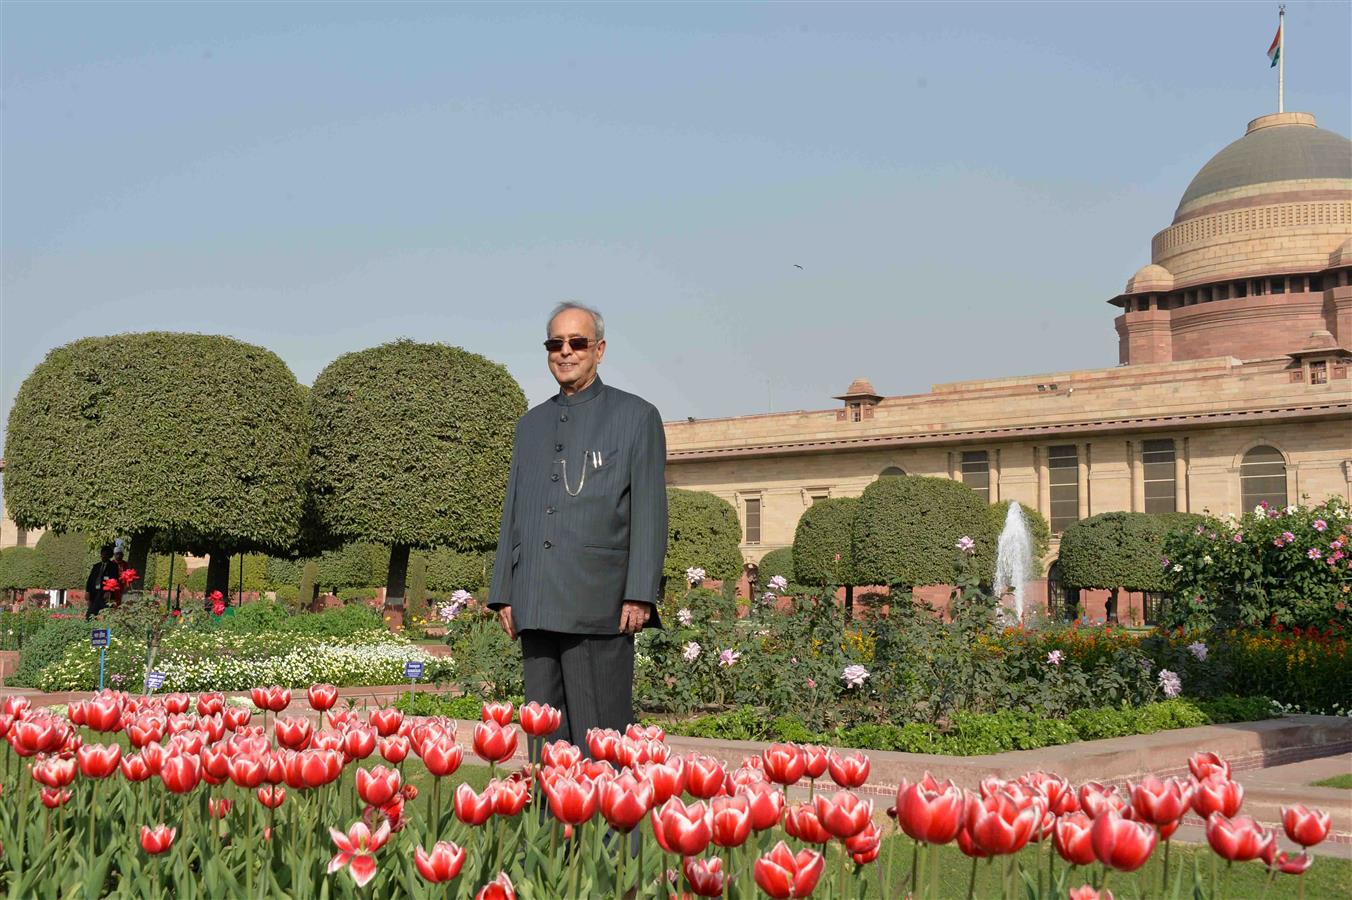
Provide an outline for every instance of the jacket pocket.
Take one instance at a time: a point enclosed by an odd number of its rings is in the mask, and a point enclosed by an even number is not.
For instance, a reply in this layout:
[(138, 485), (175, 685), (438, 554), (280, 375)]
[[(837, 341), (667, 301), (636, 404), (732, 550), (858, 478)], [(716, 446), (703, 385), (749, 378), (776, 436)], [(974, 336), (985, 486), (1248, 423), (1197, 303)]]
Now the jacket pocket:
[(513, 545), (511, 552), (511, 564), (514, 569), (518, 565), (521, 552), (521, 543)]
[(629, 549), (628, 547), (620, 547), (588, 544), (584, 545), (585, 549), (607, 552), (618, 553), (628, 553)]

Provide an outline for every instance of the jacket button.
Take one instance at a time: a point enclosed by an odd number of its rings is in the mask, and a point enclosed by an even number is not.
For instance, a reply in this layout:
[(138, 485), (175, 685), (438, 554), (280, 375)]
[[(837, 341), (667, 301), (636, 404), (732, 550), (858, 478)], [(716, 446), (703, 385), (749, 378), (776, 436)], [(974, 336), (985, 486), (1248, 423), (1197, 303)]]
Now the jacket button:
[(560, 417), (560, 421), (562, 422), (566, 422), (568, 421), (568, 417), (566, 413), (562, 413)]
[(555, 451), (559, 452), (563, 450), (563, 445), (560, 443), (556, 443), (554, 447)]
[(552, 547), (552, 543), (546, 539), (543, 543), (544, 549), (549, 549)]
[(556, 482), (559, 480), (559, 475), (556, 473), (552, 474), (551, 475), (551, 481)]
[(555, 513), (555, 508), (551, 506), (547, 507), (545, 511), (547, 515), (551, 515)]

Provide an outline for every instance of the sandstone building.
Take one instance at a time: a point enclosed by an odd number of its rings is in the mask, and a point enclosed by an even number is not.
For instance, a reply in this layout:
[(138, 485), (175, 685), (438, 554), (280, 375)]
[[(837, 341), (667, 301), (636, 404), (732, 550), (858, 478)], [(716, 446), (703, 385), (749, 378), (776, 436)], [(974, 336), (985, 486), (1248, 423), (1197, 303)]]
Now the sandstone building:
[[(1109, 303), (1118, 308), (1119, 366), (937, 385), (927, 394), (883, 397), (866, 379), (856, 379), (829, 409), (667, 423), (668, 479), (673, 486), (714, 492), (733, 503), (742, 521), (744, 558), (752, 564), (770, 550), (790, 545), (800, 513), (820, 498), (857, 495), (877, 477), (902, 473), (961, 479), (991, 501), (1010, 499), (1039, 510), (1057, 534), (1073, 520), (1108, 511), (1241, 513), (1263, 500), (1280, 505), (1338, 495), (1352, 502), (1352, 288), (1352, 141), (1319, 127), (1306, 112), (1261, 116), (1202, 168), (1188, 186), (1169, 225), (1153, 238), (1151, 264), (1138, 271)], [(1051, 601), (1063, 600), (1053, 576)], [(1043, 572), (1057, 556), (1055, 539)]]

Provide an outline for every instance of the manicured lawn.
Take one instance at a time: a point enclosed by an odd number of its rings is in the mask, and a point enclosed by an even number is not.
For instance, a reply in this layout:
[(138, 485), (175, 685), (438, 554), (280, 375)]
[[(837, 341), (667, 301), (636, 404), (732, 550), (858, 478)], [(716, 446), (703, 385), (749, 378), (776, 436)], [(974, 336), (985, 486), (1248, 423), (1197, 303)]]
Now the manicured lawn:
[(1352, 789), (1352, 774), (1343, 774), (1319, 781), (1315, 782), (1313, 786), (1318, 786), (1345, 789)]

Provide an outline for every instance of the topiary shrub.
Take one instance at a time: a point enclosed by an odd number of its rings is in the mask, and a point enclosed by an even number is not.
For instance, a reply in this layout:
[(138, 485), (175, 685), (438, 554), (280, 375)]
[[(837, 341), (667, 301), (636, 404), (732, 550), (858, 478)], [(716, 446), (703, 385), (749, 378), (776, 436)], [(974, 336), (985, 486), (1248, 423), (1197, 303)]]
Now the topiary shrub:
[(15, 547), (0, 549), (0, 590), (21, 591), (34, 586), (33, 569), (35, 549), (31, 547)]
[[(146, 571), (143, 575), (143, 582), (146, 586), (168, 589), (170, 585), (170, 556), (166, 554), (151, 554), (147, 560)], [(175, 590), (186, 585), (188, 574), (186, 558), (180, 554), (174, 554), (172, 585)]]
[(860, 498), (832, 498), (816, 502), (803, 513), (796, 528), (793, 547), (794, 580), (814, 586), (841, 585), (852, 586), (857, 583), (855, 571), (852, 541), (854, 522), (860, 508)]
[(465, 590), (473, 594), (481, 593), (487, 585), (488, 569), (492, 557), (491, 553), (464, 552), (446, 548), (438, 548), (430, 551), (422, 551), (418, 554), (425, 560), (426, 571), (425, 575), (427, 589), (436, 595), (444, 596), (456, 590)]
[(318, 562), (314, 560), (307, 560), (302, 568), (302, 576), (298, 592), (298, 605), (302, 607), (308, 607), (315, 601), (318, 587)]
[(867, 487), (861, 497), (853, 532), (856, 576), (862, 583), (907, 586), (954, 583), (960, 554), (955, 545), (965, 535), (975, 540), (974, 569), (979, 572), (993, 572), (997, 537), (987, 504), (965, 484), (947, 479), (919, 476), (899, 476), (878, 479)]
[(708, 578), (726, 581), (738, 579), (744, 562), (740, 550), (742, 530), (736, 511), (729, 502), (709, 492), (668, 488), (668, 541), (663, 575), (671, 582), (684, 584), (687, 569), (696, 567), (704, 569)]
[(1170, 589), (1169, 574), (1163, 564), (1166, 538), (1173, 529), (1186, 525), (1191, 519), (1177, 515), (1163, 516), (1130, 512), (1107, 512), (1071, 523), (1062, 534), (1058, 558), (1065, 583), (1074, 588), (1111, 590), (1112, 594), (1106, 606), (1109, 621), (1117, 620), (1117, 595), (1119, 590), (1161, 592)]
[(763, 586), (767, 584), (772, 577), (781, 576), (787, 581), (795, 581), (795, 575), (792, 546), (770, 551), (762, 557), (758, 565), (758, 572), (759, 584)]
[(266, 580), (269, 589), (275, 590), (284, 585), (295, 587), (300, 584), (304, 561), (275, 557), (269, 557), (267, 561), (267, 569)]
[[(1035, 509), (1020, 502), (1021, 511), (1029, 531), (1035, 561), (1040, 565), (1047, 555), (1050, 548), (1051, 531), (1048, 521)], [(989, 506), (992, 524), (995, 530), (997, 542), (1004, 529), (1011, 501), (1004, 500), (993, 503)]]
[(374, 587), (383, 583), (388, 556), (388, 549), (379, 545), (357, 542), (353, 542), (322, 554), (317, 561), (316, 582), (322, 590), (333, 592), (352, 587)]
[(298, 587), (294, 585), (281, 584), (275, 588), (275, 594), (277, 602), (281, 603), (293, 609), (297, 606), (300, 595), (300, 591)]
[(233, 615), (222, 620), (222, 627), (242, 633), (272, 633), (282, 627), (292, 616), (280, 602), (264, 600), (253, 602), (244, 604), (236, 609)]
[(206, 591), (208, 568), (204, 566), (189, 571), (184, 583), (186, 590), (194, 592), (202, 592)]
[(332, 608), (319, 613), (303, 613), (289, 617), (279, 627), (280, 631), (320, 638), (341, 638), (377, 629), (385, 630), (385, 624), (380, 614), (362, 602)]
[(46, 531), (39, 539), (36, 545), (31, 574), (38, 587), (68, 590), (81, 590), (85, 588), (90, 568), (100, 559), (97, 550), (92, 547), (88, 535), (76, 532), (59, 534), (54, 531)]
[[(241, 554), (235, 554), (230, 557), (229, 578), (228, 585), (231, 592), (239, 592), (242, 588), (245, 593), (261, 592), (270, 588), (269, 575), (269, 558), (262, 554)], [(241, 565), (243, 569), (243, 577), (241, 583)]]

